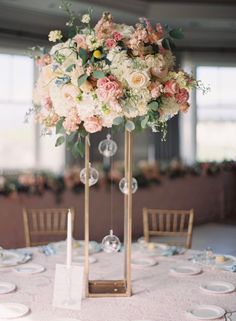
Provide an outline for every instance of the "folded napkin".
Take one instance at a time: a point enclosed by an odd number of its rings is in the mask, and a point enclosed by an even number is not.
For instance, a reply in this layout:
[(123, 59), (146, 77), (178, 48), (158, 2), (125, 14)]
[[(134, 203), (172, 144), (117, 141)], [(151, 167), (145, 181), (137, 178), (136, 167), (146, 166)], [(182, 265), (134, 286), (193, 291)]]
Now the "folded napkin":
[(170, 246), (172, 247), (169, 247), (163, 251), (162, 255), (165, 256), (171, 256), (175, 255), (180, 254), (180, 250), (182, 250), (174, 246)]
[(47, 256), (55, 255), (56, 253), (56, 252), (55, 248), (51, 245), (48, 245), (40, 247), (40, 252), (45, 254)]

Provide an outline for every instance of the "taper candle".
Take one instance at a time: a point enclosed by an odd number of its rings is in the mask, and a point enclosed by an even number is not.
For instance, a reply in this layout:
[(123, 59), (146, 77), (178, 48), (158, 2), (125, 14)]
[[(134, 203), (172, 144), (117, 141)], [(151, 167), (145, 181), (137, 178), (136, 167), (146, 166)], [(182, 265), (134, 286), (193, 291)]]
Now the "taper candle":
[(69, 268), (71, 267), (72, 257), (72, 215), (70, 209), (68, 210), (67, 221), (67, 259), (66, 263), (68, 269)]

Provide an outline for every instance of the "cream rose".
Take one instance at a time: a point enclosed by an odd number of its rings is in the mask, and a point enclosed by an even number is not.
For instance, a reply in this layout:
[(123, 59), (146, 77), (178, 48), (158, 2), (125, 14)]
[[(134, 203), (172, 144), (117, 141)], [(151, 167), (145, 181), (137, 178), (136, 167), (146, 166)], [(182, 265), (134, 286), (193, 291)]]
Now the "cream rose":
[(150, 78), (149, 77), (147, 73), (148, 72), (140, 71), (135, 71), (128, 75), (127, 80), (128, 83), (131, 88), (135, 89), (139, 89), (147, 86), (148, 83)]

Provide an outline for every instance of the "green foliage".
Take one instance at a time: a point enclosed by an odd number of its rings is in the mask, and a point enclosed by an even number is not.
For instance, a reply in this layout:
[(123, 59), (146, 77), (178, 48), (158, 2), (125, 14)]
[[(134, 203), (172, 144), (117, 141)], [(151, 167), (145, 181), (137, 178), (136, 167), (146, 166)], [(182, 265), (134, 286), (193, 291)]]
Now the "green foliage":
[(167, 49), (168, 50), (172, 50), (176, 48), (176, 47), (172, 39), (167, 37), (168, 38), (164, 38), (162, 41), (162, 44), (163, 48)]
[(84, 149), (84, 144), (81, 140), (80, 138), (79, 140), (77, 140), (74, 144), (72, 148), (72, 156), (73, 154), (74, 158), (78, 158), (78, 156), (79, 156), (83, 157), (84, 155), (85, 147)]
[(80, 47), (78, 54), (79, 56), (82, 60), (83, 65), (87, 62), (88, 56), (87, 51), (85, 49), (81, 48)]
[(133, 121), (127, 120), (125, 125), (125, 129), (129, 131), (130, 132), (134, 130), (135, 129), (135, 125)]
[(105, 77), (105, 73), (99, 70), (95, 70), (92, 74), (93, 77), (97, 79), (104, 78)]
[(65, 141), (65, 137), (63, 136), (59, 136), (56, 141), (55, 145), (56, 147), (62, 145)]
[(70, 72), (77, 66), (74, 64), (72, 64), (66, 68), (66, 72)]
[(170, 30), (169, 33), (170, 36), (175, 39), (183, 39), (184, 37), (184, 36), (183, 32), (181, 28), (177, 28)]
[(158, 109), (159, 105), (159, 103), (157, 101), (153, 101), (148, 104), (148, 108), (154, 111), (156, 111)]
[(117, 126), (121, 125), (124, 121), (124, 118), (122, 117), (116, 117), (113, 121), (113, 125)]
[(65, 118), (64, 117), (60, 118), (61, 119), (57, 122), (56, 127), (56, 134), (63, 134), (65, 131), (63, 127), (63, 123)]
[(85, 75), (80, 76), (77, 81), (77, 83), (78, 87), (79, 87), (87, 80), (88, 76), (87, 74), (83, 74)]
[(141, 126), (144, 130), (147, 126), (147, 124), (149, 120), (149, 115), (146, 115), (141, 121)]

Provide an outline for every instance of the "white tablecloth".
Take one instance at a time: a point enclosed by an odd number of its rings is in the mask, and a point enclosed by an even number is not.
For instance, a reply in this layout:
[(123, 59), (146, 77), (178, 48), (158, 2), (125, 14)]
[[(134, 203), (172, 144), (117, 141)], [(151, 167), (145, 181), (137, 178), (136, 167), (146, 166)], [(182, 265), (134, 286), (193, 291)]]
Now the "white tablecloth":
[[(52, 307), (52, 302), (53, 286), (55, 267), (55, 263), (64, 263), (64, 255), (56, 255), (47, 257), (36, 248), (33, 248), (33, 262), (45, 266), (46, 271), (42, 273), (33, 275), (21, 275), (13, 271), (9, 268), (0, 268), (0, 281), (6, 281), (11, 282), (17, 285), (17, 289), (15, 292), (0, 296), (0, 302), (15, 302), (27, 305), (31, 311), (29, 315), (16, 320), (27, 321), (68, 321), (73, 319), (84, 321), (126, 321), (143, 320), (166, 321), (190, 321), (191, 319), (185, 312), (187, 309), (196, 304), (210, 304), (219, 305), (227, 311), (236, 310), (236, 291), (230, 294), (220, 295), (214, 295), (206, 293), (198, 287), (205, 281), (216, 280), (227, 281), (236, 284), (236, 273), (229, 272), (203, 267), (203, 273), (195, 276), (187, 277), (178, 277), (168, 272), (170, 268), (184, 262), (190, 264), (187, 260), (191, 253), (188, 252), (183, 255), (178, 255), (170, 257), (158, 257), (158, 265), (147, 268), (132, 268), (132, 282), (133, 296), (126, 298), (88, 298), (83, 299), (81, 311), (72, 311), (55, 308)], [(98, 261), (90, 266), (91, 270), (91, 278), (110, 278), (121, 277), (119, 274), (120, 265), (122, 261), (122, 254), (110, 255), (103, 253), (98, 253), (94, 255)]]

